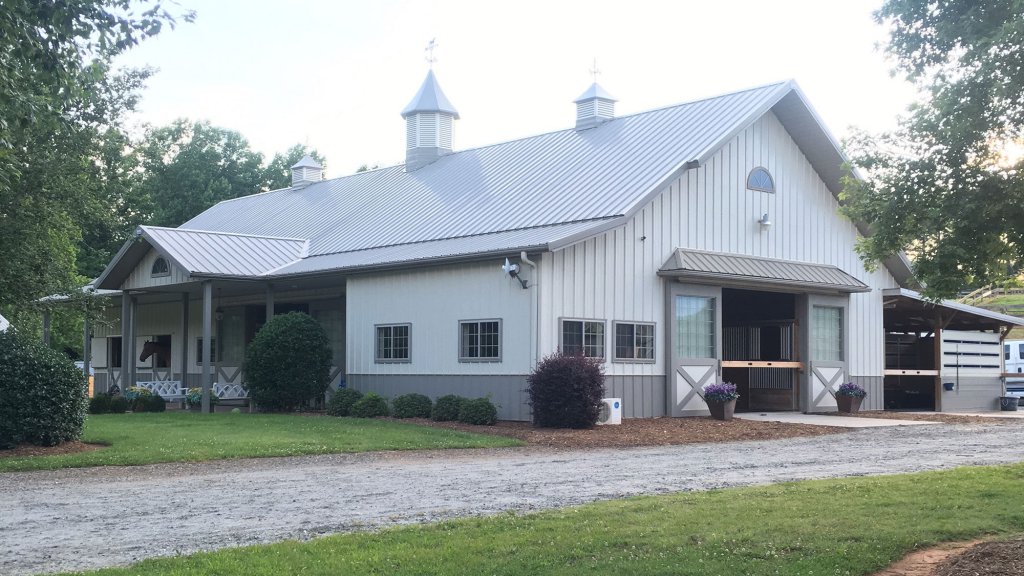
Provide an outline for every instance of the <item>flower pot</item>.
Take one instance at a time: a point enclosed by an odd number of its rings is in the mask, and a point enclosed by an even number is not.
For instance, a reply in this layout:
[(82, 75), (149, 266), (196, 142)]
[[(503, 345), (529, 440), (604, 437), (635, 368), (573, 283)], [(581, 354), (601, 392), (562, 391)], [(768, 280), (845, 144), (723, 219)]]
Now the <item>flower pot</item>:
[(951, 382), (944, 382), (943, 385), (943, 389), (946, 391), (953, 391), (955, 387), (955, 383)]
[(858, 413), (863, 399), (862, 397), (843, 395), (838, 395), (836, 398), (839, 413), (855, 414)]
[(707, 402), (712, 418), (719, 420), (723, 420), (727, 421), (732, 419), (735, 411), (736, 399), (733, 399), (725, 402), (721, 402), (709, 401)]
[(1018, 409), (1019, 399), (1016, 397), (1003, 396), (1005, 397), (1000, 397), (1000, 406), (1002, 411), (1017, 411)]

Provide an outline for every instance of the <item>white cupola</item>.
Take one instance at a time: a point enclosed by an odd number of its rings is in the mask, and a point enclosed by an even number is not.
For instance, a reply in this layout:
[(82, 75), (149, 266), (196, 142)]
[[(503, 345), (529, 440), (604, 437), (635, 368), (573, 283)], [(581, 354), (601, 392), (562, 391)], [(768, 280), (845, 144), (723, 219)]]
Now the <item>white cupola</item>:
[(614, 104), (616, 100), (595, 81), (581, 96), (574, 101), (577, 107), (576, 130), (584, 130), (595, 126), (614, 118)]
[(407, 149), (405, 168), (407, 172), (415, 170), (436, 160), (442, 156), (452, 152), (452, 130), (453, 120), (459, 119), (459, 114), (444, 94), (437, 82), (433, 70), (430, 70), (417, 94), (401, 114), (406, 121)]
[(323, 167), (307, 153), (301, 160), (291, 167), (292, 175), (292, 187), (300, 187), (323, 180)]

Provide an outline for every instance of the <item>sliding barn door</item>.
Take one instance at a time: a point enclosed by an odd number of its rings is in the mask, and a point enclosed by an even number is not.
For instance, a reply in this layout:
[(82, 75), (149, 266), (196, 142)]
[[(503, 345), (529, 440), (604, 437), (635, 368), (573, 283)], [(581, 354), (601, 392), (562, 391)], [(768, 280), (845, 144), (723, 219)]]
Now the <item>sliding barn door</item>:
[(701, 395), (701, 389), (704, 385), (718, 381), (720, 372), (721, 328), (721, 288), (715, 287), (672, 284), (670, 290), (669, 299), (668, 338), (671, 351), (671, 365), (668, 377), (668, 403), (671, 416), (707, 414), (708, 408)]

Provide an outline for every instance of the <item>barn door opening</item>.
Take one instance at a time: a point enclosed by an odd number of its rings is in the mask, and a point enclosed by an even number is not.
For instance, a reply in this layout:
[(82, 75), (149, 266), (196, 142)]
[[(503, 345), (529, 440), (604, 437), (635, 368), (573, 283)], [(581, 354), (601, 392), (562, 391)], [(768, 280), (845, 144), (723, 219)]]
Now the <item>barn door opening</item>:
[(669, 337), (672, 354), (672, 360), (669, 377), (669, 404), (672, 416), (701, 415), (708, 414), (708, 408), (701, 395), (701, 388), (706, 384), (719, 381), (721, 338), (721, 289), (716, 287), (683, 285), (677, 284), (670, 289), (669, 315)]
[(802, 366), (799, 354), (799, 325), (796, 319), (796, 298), (795, 294), (733, 289), (724, 289), (722, 294), (723, 310), (723, 338), (722, 379), (737, 385), (740, 397), (737, 403), (737, 411), (789, 411), (799, 409), (797, 375)]

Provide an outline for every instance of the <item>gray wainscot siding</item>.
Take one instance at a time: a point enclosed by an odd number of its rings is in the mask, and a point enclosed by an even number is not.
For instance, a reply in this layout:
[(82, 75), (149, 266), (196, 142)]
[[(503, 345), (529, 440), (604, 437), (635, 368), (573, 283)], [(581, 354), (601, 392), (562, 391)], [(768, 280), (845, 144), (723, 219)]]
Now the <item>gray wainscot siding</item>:
[(851, 381), (863, 387), (867, 394), (861, 406), (861, 410), (882, 410), (884, 407), (883, 377), (869, 376), (851, 376)]
[[(943, 412), (971, 411), (986, 410), (984, 411), (999, 410), (999, 397), (1002, 393), (1002, 384), (998, 378), (980, 377), (960, 377), (958, 384), (952, 391), (941, 391), (941, 408)], [(956, 378), (950, 378), (945, 374), (943, 382), (956, 382)]]
[(630, 418), (646, 418), (666, 416), (666, 390), (665, 377), (661, 375), (608, 375), (605, 380), (605, 397), (622, 398), (623, 417)]
[(504, 420), (531, 421), (531, 414), (528, 402), (526, 375), (453, 375), (349, 374), (347, 381), (347, 386), (363, 392), (375, 392), (389, 399), (403, 394), (416, 393), (427, 395), (434, 400), (443, 395), (454, 394), (469, 398), (488, 397), (498, 409), (498, 418)]

